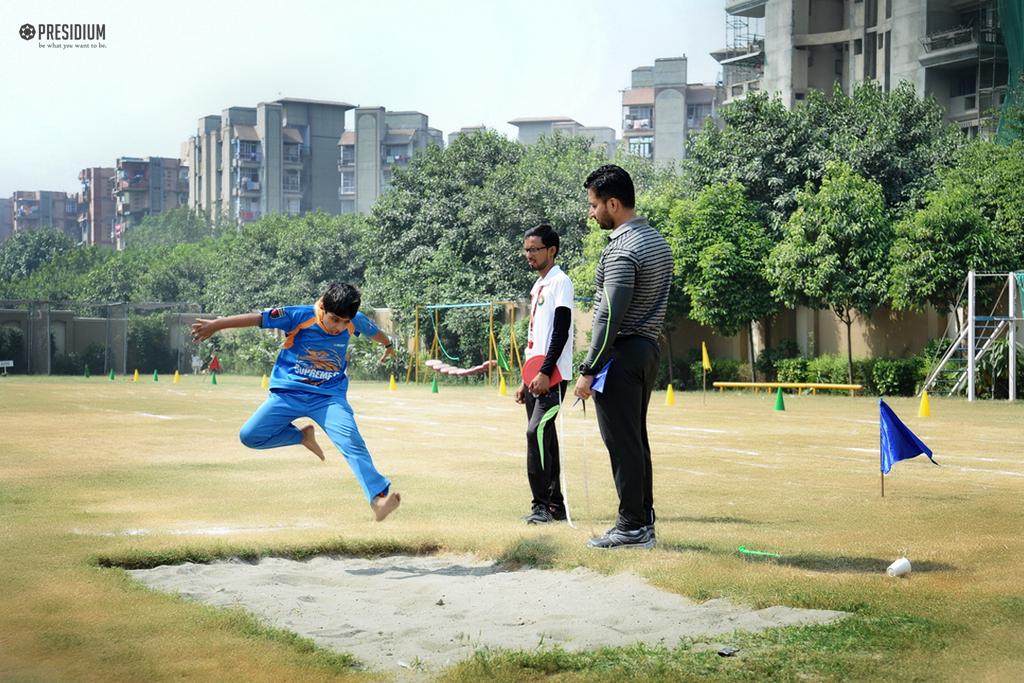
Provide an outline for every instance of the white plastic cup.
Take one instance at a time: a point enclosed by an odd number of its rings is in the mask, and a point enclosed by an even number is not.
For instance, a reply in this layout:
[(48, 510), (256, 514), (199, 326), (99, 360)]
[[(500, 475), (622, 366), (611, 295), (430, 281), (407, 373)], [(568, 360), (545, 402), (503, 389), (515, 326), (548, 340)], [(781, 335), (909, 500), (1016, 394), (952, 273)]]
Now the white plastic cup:
[(911, 564), (907, 558), (903, 557), (892, 563), (887, 569), (888, 576), (893, 577), (903, 576), (909, 574), (911, 571)]

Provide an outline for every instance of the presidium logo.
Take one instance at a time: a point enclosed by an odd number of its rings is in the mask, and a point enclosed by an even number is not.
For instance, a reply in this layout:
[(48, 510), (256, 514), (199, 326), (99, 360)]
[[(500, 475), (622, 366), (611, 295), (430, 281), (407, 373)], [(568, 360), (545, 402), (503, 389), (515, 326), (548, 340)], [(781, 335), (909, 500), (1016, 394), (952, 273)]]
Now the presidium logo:
[(60, 48), (76, 47), (83, 48), (101, 48), (106, 47), (102, 41), (106, 40), (106, 24), (63, 24), (43, 23), (35, 25), (27, 23), (20, 27), (19, 32), (20, 37), (26, 41), (32, 40), (38, 36), (39, 41), (39, 47)]

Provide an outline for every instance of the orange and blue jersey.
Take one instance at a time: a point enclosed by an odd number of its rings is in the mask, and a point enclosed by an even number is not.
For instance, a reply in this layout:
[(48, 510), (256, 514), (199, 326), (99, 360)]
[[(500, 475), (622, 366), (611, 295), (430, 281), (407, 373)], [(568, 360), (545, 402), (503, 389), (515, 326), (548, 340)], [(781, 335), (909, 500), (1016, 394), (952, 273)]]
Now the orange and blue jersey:
[(329, 333), (321, 326), (322, 310), (319, 306), (308, 305), (276, 308), (263, 311), (260, 328), (285, 330), (286, 337), (273, 368), (269, 384), (271, 390), (285, 390), (302, 391), (330, 395), (345, 395), (348, 386), (346, 352), (352, 335), (374, 336), (380, 329), (362, 313), (357, 313), (346, 329), (336, 334)]

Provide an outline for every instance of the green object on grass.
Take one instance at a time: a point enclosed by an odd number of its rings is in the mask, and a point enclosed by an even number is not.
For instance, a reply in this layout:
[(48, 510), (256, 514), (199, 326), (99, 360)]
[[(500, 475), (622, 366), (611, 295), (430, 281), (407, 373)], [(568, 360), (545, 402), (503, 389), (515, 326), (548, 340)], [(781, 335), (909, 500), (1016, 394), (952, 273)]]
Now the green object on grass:
[(746, 549), (744, 545), (739, 547), (739, 552), (746, 554), (765, 556), (780, 557), (779, 554), (764, 552), (749, 550)]

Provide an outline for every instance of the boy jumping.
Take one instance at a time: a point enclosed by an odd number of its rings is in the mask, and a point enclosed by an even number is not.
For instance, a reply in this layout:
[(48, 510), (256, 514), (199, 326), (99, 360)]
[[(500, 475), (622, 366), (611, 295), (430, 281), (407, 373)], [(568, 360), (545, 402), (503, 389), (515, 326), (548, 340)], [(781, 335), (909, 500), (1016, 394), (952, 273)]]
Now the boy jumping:
[(220, 329), (256, 327), (286, 330), (286, 337), (272, 371), (269, 397), (242, 427), (239, 437), (245, 447), (264, 449), (301, 444), (324, 461), (324, 454), (317, 442), (313, 425), (297, 428), (291, 421), (306, 416), (318, 423), (350, 465), (377, 520), (382, 521), (401, 504), (399, 492), (390, 492), (390, 481), (377, 472), (354, 419), (354, 413), (347, 400), (346, 352), (351, 334), (364, 335), (385, 346), (380, 362), (395, 354), (391, 339), (359, 311), (361, 293), (351, 284), (333, 283), (315, 305), (292, 306), (208, 320), (198, 319), (192, 326), (192, 341), (204, 342)]

